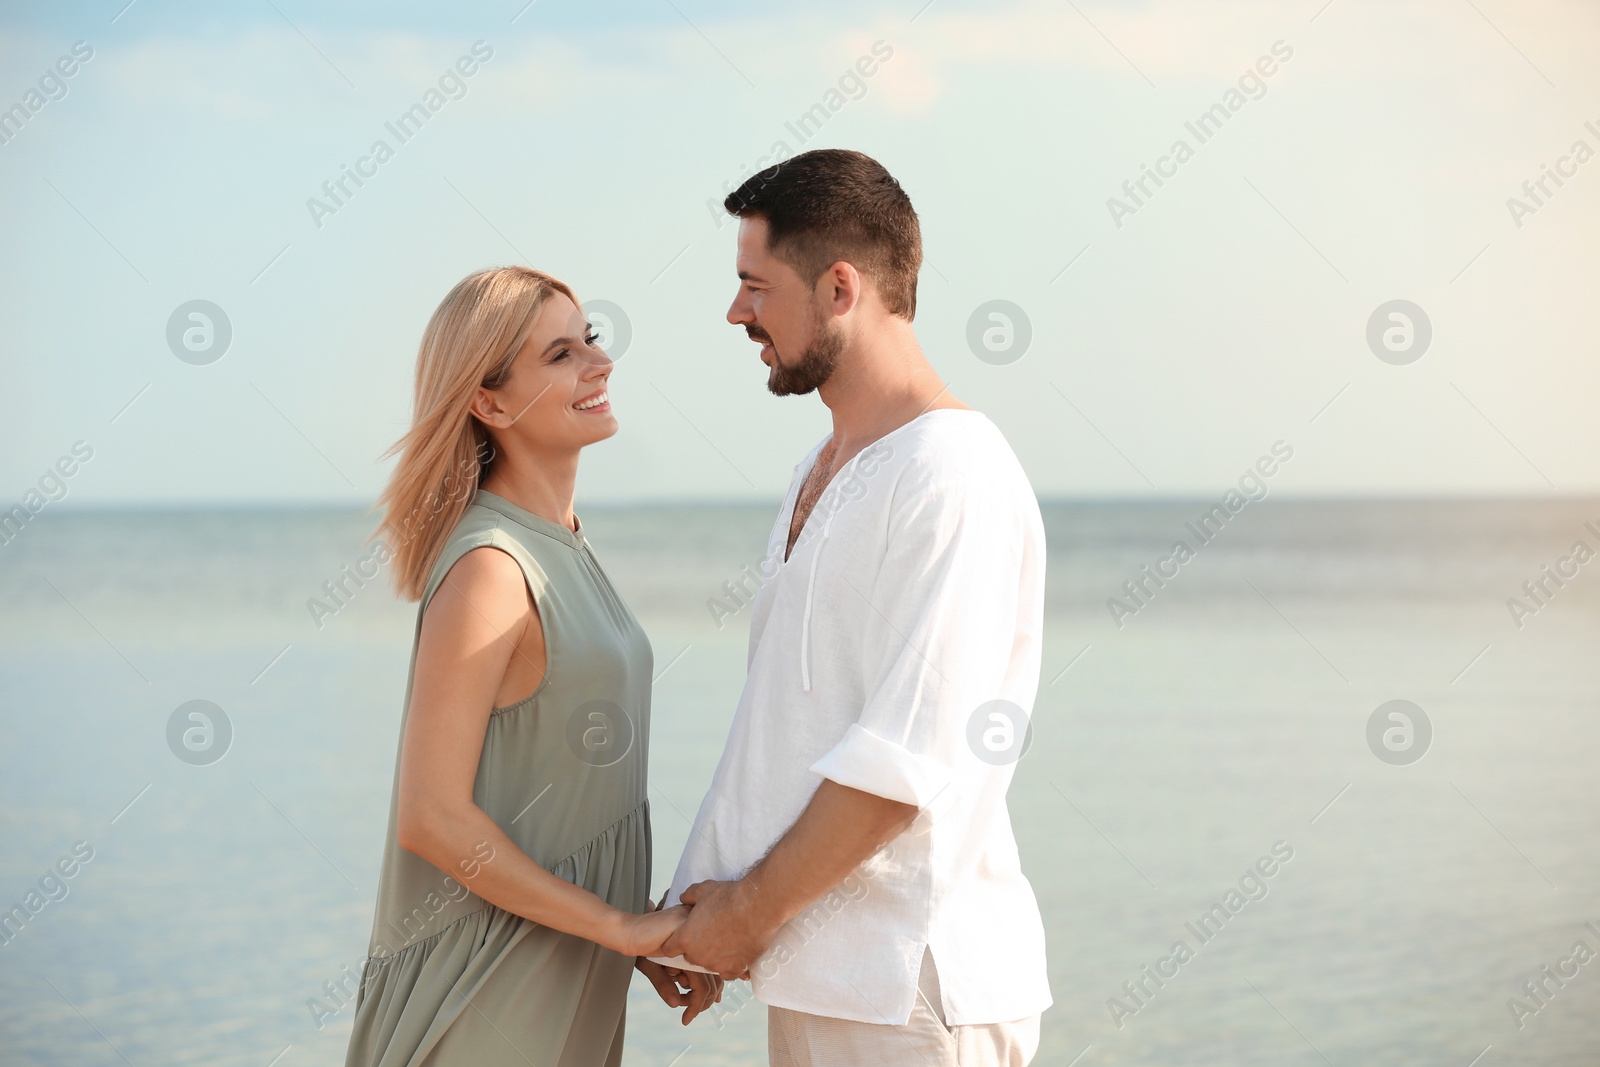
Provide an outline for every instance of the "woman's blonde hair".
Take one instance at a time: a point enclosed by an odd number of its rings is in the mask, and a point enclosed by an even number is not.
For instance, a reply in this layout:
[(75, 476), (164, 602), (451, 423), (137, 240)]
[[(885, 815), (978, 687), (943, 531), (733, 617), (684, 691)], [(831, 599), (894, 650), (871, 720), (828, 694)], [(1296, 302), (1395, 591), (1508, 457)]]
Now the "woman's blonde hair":
[(384, 456), (399, 454), (400, 460), (379, 501), (385, 515), (375, 534), (389, 547), (395, 588), (404, 599), (418, 600), (449, 535), (472, 500), (494, 456), (489, 431), (469, 411), (478, 387), (498, 388), (504, 382), (547, 300), (556, 292), (579, 304), (571, 289), (556, 278), (531, 268), (511, 266), (475, 272), (456, 284), (431, 316), (421, 340), (415, 374), (413, 426)]

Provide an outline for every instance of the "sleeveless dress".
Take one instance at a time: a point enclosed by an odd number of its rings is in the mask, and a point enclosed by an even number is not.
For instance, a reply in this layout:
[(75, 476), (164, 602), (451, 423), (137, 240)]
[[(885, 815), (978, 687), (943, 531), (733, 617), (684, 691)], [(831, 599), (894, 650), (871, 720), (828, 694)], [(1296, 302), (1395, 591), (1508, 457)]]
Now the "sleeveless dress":
[[(650, 906), (651, 844), (646, 775), (653, 658), (648, 638), (600, 566), (583, 534), (530, 513), (481, 489), (451, 534), (430, 576), (418, 609), (417, 634), (427, 604), (451, 567), (471, 549), (492, 545), (519, 562), (542, 622), (547, 650), (546, 676), (528, 698), (491, 712), (473, 791), (474, 800), (525, 853), (556, 876), (593, 892), (624, 912), (641, 913)], [(398, 755), (374, 923), (354, 1016), (346, 1067), (436, 1067), (532, 1063), (542, 1067), (616, 1067), (621, 1061), (626, 996), (634, 960), (582, 938), (547, 928), (492, 904), (468, 890), (474, 862), (493, 862), (486, 842), (464, 859), (462, 871), (444, 871), (399, 846), (396, 836)], [(404, 706), (408, 715), (416, 660), (415, 640)]]

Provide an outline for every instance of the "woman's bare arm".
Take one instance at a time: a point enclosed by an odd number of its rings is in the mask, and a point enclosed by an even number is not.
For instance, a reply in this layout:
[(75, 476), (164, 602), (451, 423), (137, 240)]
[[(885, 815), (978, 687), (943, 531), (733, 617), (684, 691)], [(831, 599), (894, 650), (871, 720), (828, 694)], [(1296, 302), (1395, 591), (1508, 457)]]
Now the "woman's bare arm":
[(517, 561), (495, 548), (468, 551), (451, 569), (425, 611), (419, 636), (411, 702), (401, 747), (397, 819), (399, 844), (462, 882), (482, 899), (540, 924), (588, 939), (629, 956), (654, 954), (683, 921), (686, 908), (631, 915), (548, 872), (519, 849), (473, 800), (473, 788), (491, 710), (508, 678), (528, 682), (515, 697), (529, 695), (542, 679), (546, 663), (541, 623)]

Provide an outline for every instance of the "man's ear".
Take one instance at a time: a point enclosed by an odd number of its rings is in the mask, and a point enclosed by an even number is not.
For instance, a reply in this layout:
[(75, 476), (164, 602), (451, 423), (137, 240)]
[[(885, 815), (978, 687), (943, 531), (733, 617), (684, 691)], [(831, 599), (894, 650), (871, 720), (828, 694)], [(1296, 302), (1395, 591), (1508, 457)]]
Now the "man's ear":
[(843, 315), (855, 308), (862, 298), (864, 279), (854, 265), (843, 259), (829, 266), (819, 279), (822, 284), (822, 295), (835, 315)]

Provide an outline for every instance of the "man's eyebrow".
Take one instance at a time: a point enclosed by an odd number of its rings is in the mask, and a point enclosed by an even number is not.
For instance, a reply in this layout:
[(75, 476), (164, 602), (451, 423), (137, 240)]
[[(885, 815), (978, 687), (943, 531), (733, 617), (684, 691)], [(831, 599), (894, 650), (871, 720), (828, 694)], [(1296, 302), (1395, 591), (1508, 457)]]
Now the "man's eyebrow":
[(762, 282), (768, 280), (747, 270), (739, 270), (736, 275), (740, 280)]

